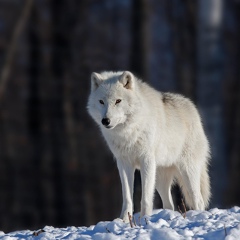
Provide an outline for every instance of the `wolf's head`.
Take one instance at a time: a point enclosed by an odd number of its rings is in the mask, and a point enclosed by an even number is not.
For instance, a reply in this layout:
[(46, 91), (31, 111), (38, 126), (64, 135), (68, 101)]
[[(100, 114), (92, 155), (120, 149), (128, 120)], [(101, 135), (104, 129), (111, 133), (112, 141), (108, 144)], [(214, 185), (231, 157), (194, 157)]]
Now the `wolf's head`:
[(119, 125), (124, 124), (127, 120), (134, 112), (138, 105), (138, 100), (136, 92), (136, 87), (137, 81), (134, 76), (131, 72), (126, 71), (124, 72), (112, 72), (92, 73), (91, 78), (91, 92), (89, 97), (88, 104), (87, 108), (89, 113), (93, 118), (100, 126), (105, 128), (112, 129)]

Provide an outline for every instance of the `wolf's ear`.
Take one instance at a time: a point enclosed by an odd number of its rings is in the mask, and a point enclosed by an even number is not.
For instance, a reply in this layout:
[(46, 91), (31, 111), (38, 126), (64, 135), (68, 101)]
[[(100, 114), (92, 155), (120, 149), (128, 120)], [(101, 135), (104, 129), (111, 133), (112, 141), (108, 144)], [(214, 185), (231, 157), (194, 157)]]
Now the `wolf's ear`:
[(125, 71), (120, 77), (119, 81), (123, 84), (124, 88), (129, 89), (133, 89), (134, 85), (134, 77), (132, 73), (128, 71)]
[(97, 73), (93, 72), (91, 75), (91, 91), (93, 91), (97, 89), (102, 81), (101, 75)]

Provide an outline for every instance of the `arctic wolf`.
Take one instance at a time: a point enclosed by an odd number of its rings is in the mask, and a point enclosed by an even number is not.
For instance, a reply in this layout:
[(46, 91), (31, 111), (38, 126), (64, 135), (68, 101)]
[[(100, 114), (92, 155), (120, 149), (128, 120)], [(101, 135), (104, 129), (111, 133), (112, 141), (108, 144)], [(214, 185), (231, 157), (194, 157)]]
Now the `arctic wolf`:
[(190, 209), (203, 210), (208, 206), (210, 195), (210, 188), (208, 171), (209, 149), (208, 141), (205, 135), (199, 114), (194, 105), (189, 99), (177, 94), (159, 92), (137, 78), (129, 71), (123, 72), (112, 72), (92, 73), (91, 78), (91, 91), (88, 102), (88, 112), (100, 127), (102, 133), (108, 145), (116, 159), (122, 185), (122, 191), (123, 201), (121, 217), (124, 221), (128, 221), (128, 212), (133, 213), (133, 193), (134, 171), (139, 168), (141, 174), (142, 184), (141, 216), (152, 214), (154, 192), (156, 188), (161, 197), (163, 204), (163, 208), (174, 209), (174, 206), (171, 194), (171, 187), (176, 180), (181, 187), (186, 203)]

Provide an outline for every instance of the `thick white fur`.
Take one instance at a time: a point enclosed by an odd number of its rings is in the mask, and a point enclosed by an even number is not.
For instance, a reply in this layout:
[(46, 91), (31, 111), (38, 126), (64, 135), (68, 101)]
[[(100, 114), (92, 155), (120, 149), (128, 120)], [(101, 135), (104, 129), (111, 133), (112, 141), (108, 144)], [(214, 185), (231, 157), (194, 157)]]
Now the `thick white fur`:
[[(133, 193), (134, 171), (139, 168), (141, 174), (142, 184), (141, 216), (150, 215), (153, 207), (153, 199), (155, 187), (163, 200), (163, 208), (174, 209), (171, 193), (171, 186), (176, 179), (182, 189), (186, 203), (191, 209), (204, 210), (208, 205), (210, 197), (210, 188), (208, 171), (209, 149), (209, 144), (204, 132), (199, 114), (194, 105), (190, 100), (178, 94), (164, 93), (155, 90), (147, 84), (142, 82), (129, 72), (103, 72), (99, 74), (95, 73), (92, 74), (92, 87), (87, 107), (90, 114), (99, 125), (103, 135), (109, 147), (116, 158), (122, 185), (123, 202), (121, 216), (124, 221), (128, 221), (128, 212), (133, 213)], [(103, 118), (110, 118), (109, 128), (106, 128), (101, 122)], [(99, 100), (102, 100), (104, 104), (100, 104)], [(115, 103), (118, 98), (121, 102)]]

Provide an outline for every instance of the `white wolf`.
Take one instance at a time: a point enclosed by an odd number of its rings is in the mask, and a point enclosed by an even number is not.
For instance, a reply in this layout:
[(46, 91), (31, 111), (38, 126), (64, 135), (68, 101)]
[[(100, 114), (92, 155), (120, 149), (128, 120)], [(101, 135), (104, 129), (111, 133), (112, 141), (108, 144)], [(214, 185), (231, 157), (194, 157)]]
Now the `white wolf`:
[(128, 213), (133, 213), (133, 193), (134, 171), (139, 168), (141, 174), (142, 184), (141, 216), (152, 214), (154, 192), (156, 188), (161, 197), (163, 204), (163, 208), (174, 209), (171, 193), (171, 187), (175, 180), (179, 183), (188, 207), (192, 209), (203, 210), (208, 206), (210, 195), (210, 187), (208, 171), (209, 149), (209, 144), (204, 132), (199, 114), (194, 105), (191, 101), (181, 95), (156, 91), (147, 84), (138, 79), (129, 71), (123, 72), (112, 72), (92, 73), (91, 78), (91, 91), (87, 106), (89, 113), (99, 125), (103, 135), (108, 145), (116, 159), (122, 185), (123, 202), (121, 216), (124, 221), (128, 221)]

